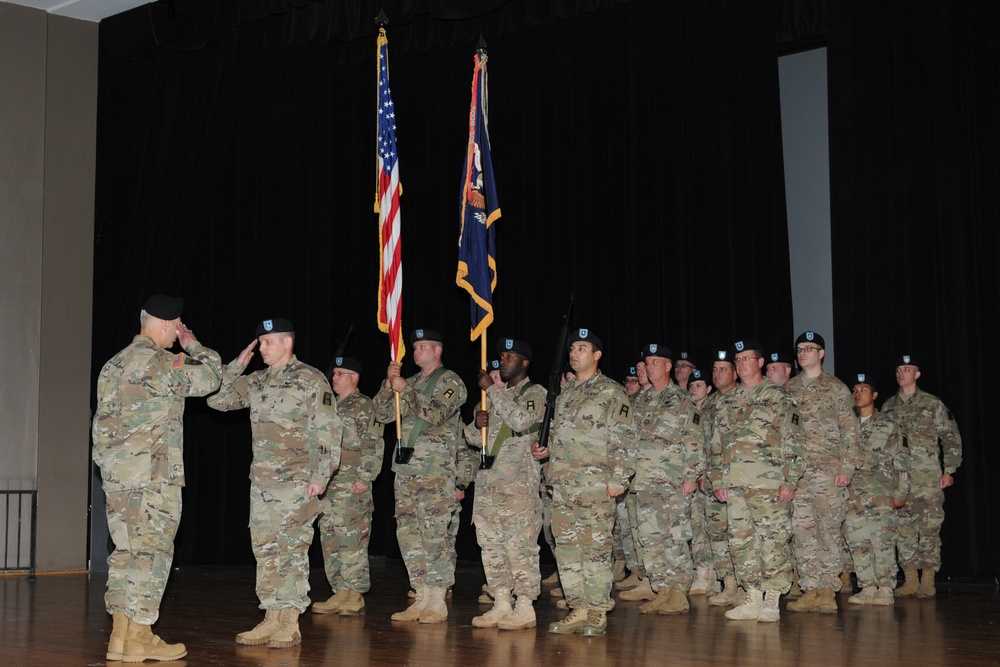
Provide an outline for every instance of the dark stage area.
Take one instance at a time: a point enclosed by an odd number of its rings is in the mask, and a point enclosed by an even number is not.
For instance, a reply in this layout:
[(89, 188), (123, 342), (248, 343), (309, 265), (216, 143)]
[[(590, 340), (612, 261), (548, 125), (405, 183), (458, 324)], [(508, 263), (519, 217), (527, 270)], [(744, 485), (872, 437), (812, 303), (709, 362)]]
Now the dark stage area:
[[(391, 622), (390, 614), (403, 608), (407, 581), (401, 560), (372, 558), (373, 591), (366, 596), (366, 614), (357, 618), (305, 613), (300, 620), (302, 645), (282, 650), (236, 645), (234, 635), (255, 625), (263, 614), (256, 609), (253, 567), (180, 566), (172, 574), (155, 631), (167, 641), (186, 643), (189, 656), (170, 665), (223, 665), (227, 667), (307, 667), (323, 665), (415, 666), (478, 665), (483, 667), (657, 665), (881, 666), (944, 665), (955, 667), (1000, 664), (1000, 596), (995, 585), (941, 582), (935, 600), (901, 599), (892, 607), (848, 608), (845, 595), (837, 596), (842, 611), (838, 615), (794, 614), (783, 609), (779, 624), (725, 620), (725, 608), (710, 607), (702, 595), (691, 599), (691, 613), (673, 617), (640, 615), (640, 602), (620, 602), (609, 616), (608, 635), (597, 638), (550, 635), (546, 625), (564, 616), (545, 586), (537, 603), (538, 628), (509, 632), (471, 627), (471, 618), (489, 608), (476, 602), (484, 576), (478, 563), (460, 562), (447, 622), (433, 625)], [(33, 583), (20, 576), (0, 577), (0, 641), (4, 666), (102, 666), (112, 621), (103, 608), (104, 575), (71, 574), (41, 577)], [(312, 570), (313, 601), (324, 599), (330, 594), (321, 569)]]

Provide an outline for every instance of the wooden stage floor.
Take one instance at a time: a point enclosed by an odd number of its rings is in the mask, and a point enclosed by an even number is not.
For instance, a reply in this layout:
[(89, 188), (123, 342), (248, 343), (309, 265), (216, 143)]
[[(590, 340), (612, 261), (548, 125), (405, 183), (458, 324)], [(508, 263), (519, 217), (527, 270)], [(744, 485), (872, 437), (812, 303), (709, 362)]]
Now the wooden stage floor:
[[(549, 635), (546, 624), (563, 616), (545, 587), (537, 604), (538, 628), (517, 633), (471, 627), (471, 618), (488, 608), (475, 602), (484, 576), (478, 563), (460, 563), (448, 622), (436, 625), (390, 622), (389, 615), (405, 607), (406, 574), (401, 561), (372, 557), (373, 592), (366, 596), (367, 615), (351, 618), (307, 613), (301, 618), (302, 645), (285, 650), (238, 646), (233, 640), (236, 633), (251, 628), (261, 617), (253, 590), (254, 573), (252, 567), (177, 567), (172, 575), (156, 629), (168, 642), (186, 642), (189, 655), (171, 665), (220, 665), (228, 667), (303, 667), (325, 665), (380, 665), (514, 667), (533, 665), (580, 667), (663, 665), (800, 665), (820, 667), (831, 665), (913, 666), (922, 665), (1000, 665), (1000, 596), (995, 585), (941, 583), (935, 600), (901, 599), (893, 608), (855, 607), (838, 595), (842, 611), (836, 615), (794, 614), (783, 610), (778, 624), (725, 620), (722, 608), (709, 607), (703, 597), (693, 597), (691, 613), (680, 617), (639, 615), (639, 602), (620, 602), (610, 615), (608, 636), (597, 638)], [(34, 583), (22, 575), (0, 577), (0, 666), (9, 667), (80, 665), (90, 667), (102, 666), (111, 622), (103, 606), (104, 574), (41, 575)], [(321, 570), (312, 570), (313, 600), (326, 599), (330, 592)]]

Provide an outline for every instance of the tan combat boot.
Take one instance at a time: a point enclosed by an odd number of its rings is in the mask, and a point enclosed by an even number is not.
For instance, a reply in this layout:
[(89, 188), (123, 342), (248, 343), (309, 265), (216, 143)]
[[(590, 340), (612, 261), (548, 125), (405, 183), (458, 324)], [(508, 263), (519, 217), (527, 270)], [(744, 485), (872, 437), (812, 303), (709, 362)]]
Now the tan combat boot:
[(271, 636), (267, 644), (268, 648), (289, 648), (301, 643), (301, 635), (299, 629), (298, 620), (300, 613), (296, 608), (283, 608), (278, 611), (278, 619), (279, 627)]
[(606, 634), (607, 624), (606, 611), (588, 610), (586, 623), (579, 633), (586, 637), (602, 636)]
[(613, 584), (615, 588), (622, 590), (628, 590), (641, 585), (642, 581), (639, 575), (639, 569), (637, 566), (630, 574), (628, 577), (621, 581)]
[(246, 632), (241, 633), (236, 636), (236, 642), (243, 645), (254, 646), (266, 644), (270, 638), (277, 630), (279, 626), (278, 619), (278, 610), (266, 610), (264, 620), (251, 630)]
[(439, 623), (445, 621), (448, 617), (448, 610), (445, 599), (447, 589), (443, 587), (428, 587), (425, 592), (425, 604), (419, 615), (419, 622), (424, 624)]
[(558, 587), (550, 590), (550, 596), (556, 598), (564, 598), (564, 592), (562, 587)]
[(821, 613), (831, 613), (835, 614), (838, 612), (838, 608), (836, 598), (836, 593), (832, 588), (828, 587), (820, 590), (817, 606), (817, 610)]
[(688, 595), (706, 595), (716, 580), (714, 570), (709, 568), (696, 568), (695, 577), (688, 591)]
[(904, 584), (896, 589), (895, 595), (899, 597), (907, 597), (912, 596), (918, 592), (919, 586), (919, 578), (918, 571), (915, 565), (907, 565), (903, 567), (905, 580)]
[(473, 617), (472, 622), (472, 626), (485, 628), (492, 627), (496, 627), (503, 618), (512, 613), (511, 599), (510, 590), (496, 590), (493, 606), (489, 611), (482, 615)]
[(543, 585), (554, 585), (559, 584), (559, 576), (558, 571), (554, 571), (553, 573), (544, 579), (542, 579), (540, 583)]
[(763, 602), (757, 618), (757, 622), (777, 622), (780, 618), (780, 610), (778, 605), (780, 597), (779, 591), (765, 591), (763, 598)]
[(554, 622), (549, 625), (549, 633), (556, 634), (573, 634), (581, 630), (587, 624), (588, 616), (587, 609), (573, 609), (563, 620)]
[(637, 600), (652, 600), (656, 597), (656, 593), (652, 589), (648, 577), (641, 580), (638, 586), (629, 590), (624, 591), (619, 595), (619, 599), (632, 601)]
[(872, 605), (879, 606), (889, 606), (894, 604), (894, 597), (892, 588), (888, 587), (878, 587), (875, 595), (871, 603)]
[(516, 604), (512, 612), (501, 619), (497, 625), (500, 630), (522, 630), (536, 627), (536, 618), (535, 611), (533, 607), (533, 601), (525, 596), (519, 596), (517, 600)]
[(672, 589), (662, 587), (657, 594), (655, 598), (639, 607), (640, 614), (655, 614), (659, 608), (670, 600)]
[(763, 597), (761, 591), (753, 588), (748, 588), (745, 598), (743, 603), (725, 612), (725, 618), (733, 620), (756, 620), (759, 616), (761, 610), (763, 606)]
[(921, 570), (921, 577), (919, 586), (916, 595), (917, 598), (926, 599), (936, 597), (935, 577), (936, 573), (932, 568), (925, 568)]
[(804, 594), (797, 600), (789, 602), (785, 607), (792, 612), (810, 612), (819, 611), (820, 592), (816, 589), (811, 589), (804, 592)]
[(738, 585), (734, 576), (728, 576), (724, 578), (723, 590), (709, 599), (709, 604), (713, 606), (732, 606), (740, 603), (742, 599)]
[(625, 561), (620, 559), (615, 559), (612, 568), (612, 582), (619, 582), (625, 579)]
[(364, 614), (365, 604), (363, 596), (360, 592), (349, 589), (344, 591), (344, 595), (339, 606), (338, 614), (341, 616), (355, 616)]
[(132, 663), (148, 660), (169, 661), (180, 659), (187, 654), (186, 648), (183, 643), (167, 644), (159, 637), (153, 634), (149, 625), (142, 625), (133, 621), (129, 621), (123, 646), (122, 661)]
[(878, 587), (873, 585), (865, 587), (858, 593), (848, 598), (848, 604), (865, 605), (873, 604), (874, 599), (878, 591)]
[(129, 618), (122, 612), (112, 612), (113, 626), (112, 632), (109, 641), (106, 656), (106, 660), (116, 661), (120, 661), (122, 658), (125, 638), (129, 624)]
[(481, 589), (481, 593), (478, 598), (478, 604), (492, 604), (494, 600), (491, 587), (487, 584), (483, 584)]
[(676, 588), (667, 589), (668, 595), (668, 599), (655, 612), (661, 615), (669, 615), (680, 614), (689, 612), (689, 605), (688, 598), (683, 590)]
[(409, 606), (406, 610), (392, 614), (391, 620), (396, 621), (419, 621), (421, 612), (424, 608), (426, 597), (426, 589), (423, 587), (417, 587), (415, 595), (415, 600), (413, 604)]
[(311, 611), (318, 614), (333, 613), (337, 612), (340, 608), (341, 603), (344, 599), (344, 595), (347, 591), (343, 589), (337, 590), (327, 601), (313, 603), (311, 607)]

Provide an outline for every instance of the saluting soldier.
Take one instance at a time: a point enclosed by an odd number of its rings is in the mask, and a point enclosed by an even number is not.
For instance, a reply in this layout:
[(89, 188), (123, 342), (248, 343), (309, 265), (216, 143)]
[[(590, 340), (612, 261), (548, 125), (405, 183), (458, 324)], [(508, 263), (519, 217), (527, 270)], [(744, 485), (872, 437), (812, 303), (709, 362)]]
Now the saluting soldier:
[[(100, 371), (97, 388), (97, 405), (92, 426), (93, 446), (92, 457), (101, 470), (109, 530), (116, 547), (107, 560), (109, 568), (105, 604), (114, 621), (106, 656), (107, 660), (175, 660), (187, 655), (185, 644), (168, 644), (152, 633), (171, 567), (175, 537), (181, 517), (181, 488), (184, 484), (183, 447), (183, 416), (186, 396), (205, 396), (219, 387), (222, 361), (218, 353), (202, 345), (181, 320), (183, 299), (156, 294), (146, 301), (140, 313), (140, 331), (130, 345), (111, 358)], [(175, 354), (169, 351), (178, 339), (185, 352)]]
[[(314, 535), (313, 523), (320, 511), (318, 496), (323, 493), (340, 460), (343, 425), (337, 414), (337, 401), (323, 373), (299, 360), (294, 353), (295, 332), (292, 323), (283, 317), (264, 320), (256, 328), (256, 337), (224, 370), (222, 388), (208, 400), (209, 406), (221, 412), (249, 408), (253, 445), (253, 459), (251, 464), (250, 527), (251, 542), (257, 564), (256, 592), (266, 617), (254, 629), (237, 635), (236, 643), (286, 649), (302, 642), (297, 618), (310, 606), (308, 550)], [(243, 376), (258, 344), (262, 361), (268, 367)]]

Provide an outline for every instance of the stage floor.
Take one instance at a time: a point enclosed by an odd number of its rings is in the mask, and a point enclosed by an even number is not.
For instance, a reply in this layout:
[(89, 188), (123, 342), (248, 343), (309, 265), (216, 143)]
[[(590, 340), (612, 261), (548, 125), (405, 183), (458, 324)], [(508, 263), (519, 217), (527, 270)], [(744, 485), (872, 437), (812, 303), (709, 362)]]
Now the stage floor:
[[(155, 631), (170, 642), (185, 642), (189, 656), (171, 665), (222, 665), (228, 667), (302, 667), (324, 665), (380, 665), (510, 667), (533, 665), (580, 667), (663, 665), (852, 665), (949, 665), (1000, 665), (1000, 598), (996, 585), (940, 583), (936, 600), (899, 599), (894, 607), (855, 607), (838, 595), (841, 611), (838, 615), (796, 614), (784, 610), (779, 624), (725, 620), (723, 608), (709, 607), (703, 597), (692, 598), (690, 614), (672, 617), (639, 615), (640, 602), (621, 602), (609, 616), (608, 636), (597, 638), (549, 635), (546, 624), (564, 616), (545, 587), (537, 604), (538, 628), (519, 632), (472, 628), (471, 618), (489, 608), (476, 602), (484, 576), (480, 564), (460, 562), (448, 622), (434, 625), (390, 622), (390, 614), (405, 608), (406, 574), (400, 560), (372, 557), (373, 591), (366, 596), (367, 614), (355, 618), (305, 613), (301, 619), (302, 645), (284, 650), (237, 646), (233, 636), (254, 626), (261, 618), (254, 592), (254, 573), (251, 567), (200, 567), (180, 565), (172, 574)], [(102, 666), (112, 621), (103, 608), (104, 574), (41, 575), (34, 583), (22, 575), (0, 577), (0, 665), (21, 667), (76, 665), (91, 667)], [(325, 599), (331, 593), (321, 570), (312, 570), (313, 600)]]

